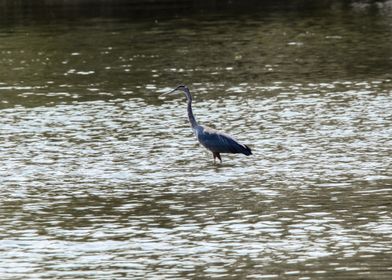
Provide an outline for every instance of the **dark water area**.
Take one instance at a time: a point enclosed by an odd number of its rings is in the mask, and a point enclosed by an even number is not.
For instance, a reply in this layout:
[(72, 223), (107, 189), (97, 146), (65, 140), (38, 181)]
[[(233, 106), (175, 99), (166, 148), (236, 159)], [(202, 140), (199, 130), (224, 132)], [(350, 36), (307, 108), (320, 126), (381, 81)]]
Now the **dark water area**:
[[(0, 279), (328, 279), (392, 279), (392, 1), (247, 1), (3, 1), (0, 7)], [(212, 154), (198, 144), (187, 122), (185, 98), (181, 95), (158, 96), (181, 83), (188, 84), (194, 98), (194, 112), (199, 122), (228, 132), (252, 148), (253, 156), (223, 154), (223, 164), (214, 164)]]

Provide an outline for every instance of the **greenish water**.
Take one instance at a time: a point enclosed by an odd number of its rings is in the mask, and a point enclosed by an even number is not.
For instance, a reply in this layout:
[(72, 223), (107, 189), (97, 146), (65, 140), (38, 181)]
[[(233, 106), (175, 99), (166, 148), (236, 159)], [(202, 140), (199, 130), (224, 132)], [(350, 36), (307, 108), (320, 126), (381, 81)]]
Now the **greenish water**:
[[(199, 6), (195, 11), (167, 4), (149, 12), (150, 7), (119, 6), (106, 10), (99, 5), (87, 13), (85, 9), (67, 6), (35, 14), (37, 7), (4, 9), (0, 27), (0, 279), (391, 279), (392, 275), (392, 47), (392, 3), (388, 1), (371, 4), (353, 2), (343, 5), (336, 1), (323, 1), (320, 7), (295, 1), (298, 5), (239, 6), (209, 7)], [(214, 165), (212, 155), (197, 144), (186, 118), (186, 104), (182, 94), (159, 98), (159, 94), (180, 84), (188, 84), (194, 96), (194, 112), (199, 122), (228, 132), (252, 148), (253, 156), (223, 155), (223, 165)]]

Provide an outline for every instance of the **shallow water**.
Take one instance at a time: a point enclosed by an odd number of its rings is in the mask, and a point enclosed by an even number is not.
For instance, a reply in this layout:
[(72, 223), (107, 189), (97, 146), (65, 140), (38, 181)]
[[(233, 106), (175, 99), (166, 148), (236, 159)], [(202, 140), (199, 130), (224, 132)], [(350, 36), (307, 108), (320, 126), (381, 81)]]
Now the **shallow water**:
[[(99, 17), (47, 23), (4, 24), (0, 30), (1, 77), (0, 182), (0, 279), (388, 279), (392, 278), (392, 147), (391, 19), (388, 6), (362, 6), (354, 2), (350, 7), (331, 7), (326, 10), (259, 10), (232, 18), (230, 11), (219, 13), (215, 11), (149, 20)], [(158, 95), (183, 82), (189, 85), (194, 96), (194, 112), (199, 122), (227, 131), (252, 148), (253, 156), (223, 155), (223, 164), (214, 165), (212, 155), (197, 144), (187, 121), (185, 99), (179, 94), (163, 98)]]

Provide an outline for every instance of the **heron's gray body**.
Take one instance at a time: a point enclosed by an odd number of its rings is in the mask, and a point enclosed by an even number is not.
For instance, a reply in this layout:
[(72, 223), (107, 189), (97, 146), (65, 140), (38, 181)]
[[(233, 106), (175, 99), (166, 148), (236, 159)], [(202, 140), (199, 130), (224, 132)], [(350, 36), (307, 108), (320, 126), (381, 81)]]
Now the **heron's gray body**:
[(203, 146), (209, 150), (214, 153), (241, 153), (247, 155), (251, 155), (251, 150), (247, 146), (240, 143), (233, 137), (223, 132), (218, 131), (209, 127), (201, 125), (198, 125), (194, 130), (196, 136), (198, 140)]
[(216, 157), (222, 162), (220, 155), (220, 153), (241, 153), (247, 156), (252, 155), (251, 149), (247, 146), (239, 142), (233, 137), (227, 134), (197, 123), (192, 110), (192, 97), (187, 86), (181, 85), (175, 89), (171, 92), (175, 91), (179, 89), (183, 91), (187, 99), (187, 105), (188, 117), (189, 121), (197, 139), (202, 145), (213, 153), (214, 161), (215, 162)]

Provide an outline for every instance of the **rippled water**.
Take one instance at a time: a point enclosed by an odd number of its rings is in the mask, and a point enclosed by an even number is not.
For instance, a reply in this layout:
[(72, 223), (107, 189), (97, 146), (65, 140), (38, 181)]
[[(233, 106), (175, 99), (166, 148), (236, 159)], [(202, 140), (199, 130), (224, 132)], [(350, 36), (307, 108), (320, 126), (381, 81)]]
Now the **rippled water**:
[[(349, 9), (294, 13), (284, 10), (274, 11), (266, 16), (241, 14), (238, 19), (214, 13), (154, 21), (132, 21), (94, 18), (68, 23), (4, 26), (0, 30), (1, 75), (0, 184), (0, 275), (2, 279), (383, 279), (392, 278), (392, 138), (391, 21), (387, 9), (375, 10), (356, 4)], [(182, 95), (158, 96), (181, 82), (187, 83), (194, 96), (194, 112), (199, 122), (227, 131), (252, 148), (253, 156), (223, 154), (223, 164), (214, 165), (212, 155), (197, 144), (186, 118), (186, 104)]]

